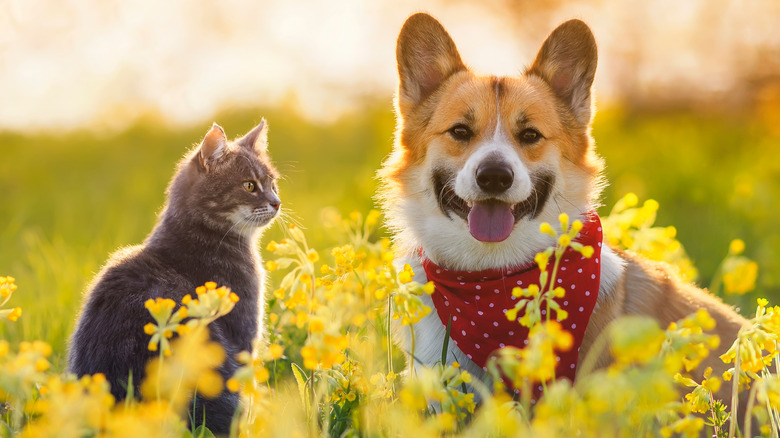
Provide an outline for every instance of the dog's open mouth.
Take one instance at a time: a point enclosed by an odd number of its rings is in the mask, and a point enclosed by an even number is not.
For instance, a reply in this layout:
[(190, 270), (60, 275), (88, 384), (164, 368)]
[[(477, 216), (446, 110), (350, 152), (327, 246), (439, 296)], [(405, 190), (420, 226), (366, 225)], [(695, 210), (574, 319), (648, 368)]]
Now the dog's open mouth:
[(437, 196), (437, 200), (443, 213), (448, 216), (453, 213), (467, 222), (471, 235), (476, 239), (483, 242), (500, 242), (508, 238), (517, 222), (528, 215), (532, 220), (541, 212), (548, 198), (554, 182), (554, 176), (548, 173), (532, 176), (533, 186), (531, 194), (524, 200), (518, 203), (512, 204), (492, 198), (471, 202), (467, 202), (456, 194), (449, 182), (453, 178), (448, 178), (444, 171), (436, 171), (433, 176), (433, 181)]

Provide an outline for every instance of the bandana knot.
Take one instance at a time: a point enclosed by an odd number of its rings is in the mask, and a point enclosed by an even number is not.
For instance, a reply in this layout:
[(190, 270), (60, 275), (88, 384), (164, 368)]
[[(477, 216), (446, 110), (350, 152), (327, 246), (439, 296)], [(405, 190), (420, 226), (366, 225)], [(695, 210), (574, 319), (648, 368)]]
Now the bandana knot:
[[(517, 322), (508, 320), (505, 313), (519, 302), (530, 298), (512, 296), (512, 289), (516, 287), (526, 288), (532, 284), (539, 284), (540, 268), (533, 262), (523, 266), (474, 272), (449, 270), (436, 265), (423, 254), (422, 264), (428, 279), (434, 283), (435, 291), (431, 296), (440, 320), (445, 326), (451, 321), (450, 337), (463, 353), (479, 366), (484, 368), (491, 353), (506, 346), (522, 348), (528, 343), (528, 329)], [(560, 322), (563, 328), (573, 335), (573, 345), (568, 351), (558, 352), (555, 376), (574, 380), (580, 348), (591, 315), (598, 297), (601, 267), (600, 263), (602, 240), (602, 230), (600, 220), (594, 212), (585, 216), (583, 227), (574, 240), (584, 245), (591, 245), (595, 251), (590, 258), (586, 258), (570, 247), (564, 251), (555, 281), (555, 287), (563, 287), (566, 292), (563, 298), (554, 298), (560, 307), (568, 312), (568, 318)], [(554, 261), (550, 260), (547, 269), (551, 278)], [(541, 311), (543, 319), (548, 311), (544, 304)], [(520, 312), (517, 319), (524, 315)]]

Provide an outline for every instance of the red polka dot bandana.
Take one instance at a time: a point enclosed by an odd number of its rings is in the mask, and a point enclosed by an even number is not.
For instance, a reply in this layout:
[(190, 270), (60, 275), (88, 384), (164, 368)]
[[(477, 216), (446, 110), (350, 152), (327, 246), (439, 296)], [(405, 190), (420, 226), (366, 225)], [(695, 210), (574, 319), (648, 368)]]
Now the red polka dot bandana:
[[(535, 263), (515, 268), (486, 270), (477, 272), (449, 270), (438, 266), (423, 256), (423, 266), (429, 281), (433, 281), (435, 288), (432, 298), (437, 312), (444, 325), (451, 321), (451, 339), (477, 365), (484, 367), (490, 354), (500, 348), (507, 346), (523, 348), (528, 341), (528, 329), (517, 322), (508, 320), (504, 313), (525, 297), (514, 298), (511, 292), (514, 287), (526, 288), (532, 284), (539, 284), (540, 270)], [(600, 262), (602, 239), (602, 229), (598, 216), (593, 213), (587, 216), (583, 228), (577, 236), (576, 241), (594, 248), (593, 256), (587, 259), (571, 248), (565, 250), (555, 282), (567, 291), (564, 297), (555, 299), (561, 307), (568, 312), (568, 318), (561, 322), (563, 328), (572, 334), (574, 341), (571, 350), (559, 353), (556, 377), (566, 377), (573, 381), (576, 372), (579, 350), (588, 323), (597, 299), (600, 281)], [(554, 263), (552, 257), (547, 269), (551, 276)], [(547, 311), (545, 305), (542, 309), (543, 318)]]

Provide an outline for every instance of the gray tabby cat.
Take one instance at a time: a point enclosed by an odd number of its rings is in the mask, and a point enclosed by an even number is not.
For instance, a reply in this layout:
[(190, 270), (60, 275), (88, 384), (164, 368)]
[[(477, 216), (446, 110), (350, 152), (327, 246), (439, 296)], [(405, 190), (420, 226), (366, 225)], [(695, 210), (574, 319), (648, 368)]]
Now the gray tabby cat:
[[(264, 273), (256, 243), (262, 231), (279, 213), (280, 204), (275, 181), (278, 176), (267, 155), (267, 127), (265, 120), (243, 137), (229, 143), (222, 128), (214, 124), (198, 148), (183, 159), (168, 189), (168, 198), (160, 220), (144, 244), (117, 251), (98, 275), (84, 299), (82, 311), (70, 344), (68, 369), (77, 375), (104, 373), (111, 384), (111, 392), (119, 401), (127, 396), (128, 376), (132, 374), (134, 394), (138, 394), (147, 361), (157, 354), (146, 349), (149, 338), (142, 328), (153, 319), (143, 305), (146, 300), (159, 297), (170, 298), (177, 302), (208, 280), (229, 287), (241, 298), (232, 311), (209, 326), (212, 338), (224, 348), (227, 357), (219, 371), (226, 381), (238, 367), (235, 357), (240, 351), (251, 351), (254, 341), (262, 330), (264, 308), (263, 287)], [(206, 426), (217, 434), (228, 433), (238, 402), (238, 395), (225, 390), (218, 398), (209, 401), (196, 396), (194, 425), (202, 424), (205, 415)]]

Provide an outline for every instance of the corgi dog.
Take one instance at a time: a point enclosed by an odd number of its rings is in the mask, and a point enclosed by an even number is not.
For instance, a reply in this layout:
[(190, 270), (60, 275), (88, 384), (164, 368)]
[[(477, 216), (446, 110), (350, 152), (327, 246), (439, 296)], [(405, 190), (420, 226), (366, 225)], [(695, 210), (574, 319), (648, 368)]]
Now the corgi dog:
[[(540, 233), (541, 223), (557, 224), (560, 213), (585, 222), (596, 252), (585, 267), (593, 272), (580, 282), (575, 275), (565, 297), (587, 301), (568, 312), (583, 312), (579, 328), (562, 326), (573, 331), (580, 358), (584, 358), (609, 323), (624, 315), (644, 315), (654, 318), (662, 328), (703, 308), (713, 317), (723, 352), (731, 345), (746, 320), (714, 296), (682, 281), (666, 266), (615, 250), (604, 244), (595, 212), (603, 185), (603, 162), (596, 152), (590, 129), (594, 111), (591, 89), (597, 65), (597, 46), (592, 32), (584, 22), (572, 19), (557, 27), (544, 42), (528, 70), (514, 77), (480, 76), (466, 68), (451, 37), (437, 20), (423, 12), (408, 17), (397, 40), (397, 62), (400, 81), (395, 105), (397, 124), (394, 148), (378, 173), (383, 183), (378, 196), (399, 251), (397, 265), (410, 264), (417, 282), (435, 281), (436, 291), (422, 300), (434, 310), (415, 324), (414, 366), (430, 366), (440, 361), (448, 324), (452, 324), (446, 357), (477, 377), (487, 379), (484, 364), (491, 340), (496, 349), (522, 336), (511, 327), (521, 327), (516, 321), (498, 321), (507, 308), (495, 310), (494, 302), (510, 302), (517, 298), (507, 298), (516, 284), (513, 271), (532, 264), (536, 254), (555, 244), (554, 237)], [(727, 367), (714, 351), (699, 365), (722, 373)], [(398, 341), (407, 352), (411, 351), (409, 329), (397, 330)], [(466, 297), (458, 290), (437, 299), (442, 289), (458, 288), (458, 284), (475, 288)], [(598, 368), (611, 363), (610, 351), (603, 348), (596, 361)], [(492, 285), (506, 283), (506, 287), (483, 286), (461, 276), (481, 277)], [(716, 397), (729, 402), (731, 385), (723, 385)], [(456, 310), (452, 299), (461, 296)], [(583, 272), (576, 264), (569, 271)], [(570, 257), (581, 263), (585, 257)], [(568, 258), (561, 267), (567, 269)]]

